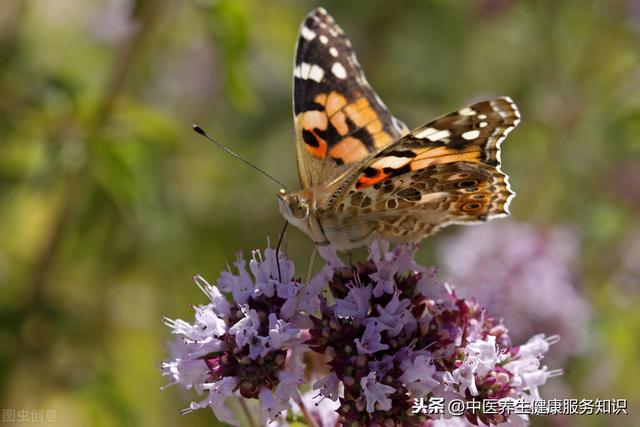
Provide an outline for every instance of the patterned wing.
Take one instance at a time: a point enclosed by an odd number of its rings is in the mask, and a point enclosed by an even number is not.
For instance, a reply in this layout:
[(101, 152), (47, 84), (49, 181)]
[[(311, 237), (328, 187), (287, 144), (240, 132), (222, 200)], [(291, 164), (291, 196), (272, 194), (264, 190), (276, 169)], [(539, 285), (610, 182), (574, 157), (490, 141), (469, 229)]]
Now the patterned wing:
[(303, 189), (328, 184), (358, 163), (408, 133), (406, 125), (394, 118), (368, 84), (350, 43), (343, 31), (323, 8), (318, 8), (309, 14), (301, 26), (296, 52), (294, 71), (294, 114), (299, 175)]
[(507, 176), (500, 171), (500, 143), (519, 122), (519, 112), (510, 98), (504, 97), (475, 104), (437, 119), (417, 129), (372, 157), (368, 162), (330, 197), (325, 213), (331, 211), (336, 223), (343, 224), (342, 230), (354, 244), (365, 235), (403, 241), (418, 241), (442, 227), (452, 223), (470, 223), (508, 215), (508, 206), (514, 194), (510, 189)]

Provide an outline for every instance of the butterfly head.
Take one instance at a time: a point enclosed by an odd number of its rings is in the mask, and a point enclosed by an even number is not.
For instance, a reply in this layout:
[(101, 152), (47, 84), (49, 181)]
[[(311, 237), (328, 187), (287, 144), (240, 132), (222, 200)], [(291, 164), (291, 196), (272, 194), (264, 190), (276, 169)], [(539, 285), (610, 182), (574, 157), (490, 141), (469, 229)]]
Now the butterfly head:
[(288, 222), (311, 237), (313, 241), (319, 244), (324, 244), (328, 243), (327, 239), (317, 217), (316, 206), (316, 200), (313, 192), (307, 190), (303, 190), (295, 192), (288, 192), (281, 190), (277, 195), (281, 213)]
[(298, 223), (302, 223), (306, 222), (309, 216), (310, 208), (309, 202), (298, 192), (292, 192), (288, 193), (284, 190), (280, 190), (277, 196), (278, 197), (279, 207), (282, 214), (289, 222), (299, 227)]

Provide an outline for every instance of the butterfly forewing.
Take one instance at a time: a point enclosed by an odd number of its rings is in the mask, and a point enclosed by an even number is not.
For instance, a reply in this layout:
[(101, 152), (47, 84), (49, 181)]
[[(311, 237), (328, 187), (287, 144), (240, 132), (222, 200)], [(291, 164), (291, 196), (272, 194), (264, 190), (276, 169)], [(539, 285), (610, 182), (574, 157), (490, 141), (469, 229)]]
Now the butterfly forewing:
[(303, 189), (325, 184), (337, 178), (350, 168), (396, 140), (409, 131), (405, 125), (393, 117), (379, 98), (368, 84), (350, 43), (343, 31), (323, 8), (319, 8), (310, 13), (301, 26), (296, 52), (294, 68), (294, 114), (296, 132), (299, 173)]

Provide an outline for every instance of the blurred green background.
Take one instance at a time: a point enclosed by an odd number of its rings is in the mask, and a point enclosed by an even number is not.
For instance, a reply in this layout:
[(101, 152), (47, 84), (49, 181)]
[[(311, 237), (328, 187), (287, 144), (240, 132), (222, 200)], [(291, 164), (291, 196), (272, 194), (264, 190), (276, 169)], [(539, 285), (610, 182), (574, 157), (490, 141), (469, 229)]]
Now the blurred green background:
[[(55, 409), (59, 426), (216, 426), (209, 410), (180, 417), (179, 412), (193, 396), (173, 388), (161, 392), (160, 362), (167, 357), (165, 343), (170, 331), (160, 323), (162, 316), (192, 318), (191, 304), (204, 303), (204, 297), (189, 278), (199, 272), (213, 281), (238, 250), (265, 247), (267, 234), (277, 235), (281, 226), (273, 184), (191, 132), (191, 123), (199, 123), (219, 140), (294, 187), (297, 182), (291, 107), (292, 58), (299, 23), (314, 6), (324, 5), (350, 36), (371, 83), (393, 112), (412, 127), (478, 99), (495, 95), (512, 95), (521, 109), (524, 120), (504, 145), (503, 162), (518, 195), (512, 205), (512, 216), (522, 222), (573, 227), (582, 237), (577, 270), (581, 292), (593, 307), (589, 348), (564, 366), (572, 398), (629, 398), (629, 417), (536, 418), (533, 425), (639, 425), (640, 397), (640, 291), (640, 159), (640, 1), (611, 0), (337, 1), (179, 0), (1, 0), (0, 7), (0, 406), (4, 409)], [(295, 230), (289, 234), (288, 248), (303, 275), (312, 244)], [(440, 240), (460, 232), (457, 226), (423, 242), (420, 259), (432, 263)]]

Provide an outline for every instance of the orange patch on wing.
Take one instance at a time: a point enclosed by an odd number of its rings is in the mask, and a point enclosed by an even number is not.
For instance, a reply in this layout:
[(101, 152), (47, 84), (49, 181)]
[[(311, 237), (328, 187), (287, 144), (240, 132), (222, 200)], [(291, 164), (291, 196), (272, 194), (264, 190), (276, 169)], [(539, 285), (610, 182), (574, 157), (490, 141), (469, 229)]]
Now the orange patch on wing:
[(378, 118), (371, 123), (366, 126), (366, 129), (372, 137), (375, 147), (380, 149), (388, 145), (394, 138), (386, 132), (384, 130), (382, 122)]
[(425, 159), (421, 160), (415, 160), (410, 164), (411, 170), (418, 170), (423, 169), (431, 165), (436, 164), (435, 160), (433, 159)]
[(393, 138), (388, 133), (384, 132), (372, 133), (374, 132), (369, 131), (372, 136), (374, 142), (374, 146), (379, 149), (385, 147), (392, 142)]
[(348, 117), (353, 121), (356, 126), (361, 127), (365, 127), (370, 124), (378, 120), (378, 116), (369, 103), (368, 99), (364, 97), (360, 97), (353, 103), (345, 107), (345, 111)]
[[(327, 95), (323, 95), (326, 97), (325, 107), (327, 116), (331, 116), (335, 113), (344, 107), (347, 103), (347, 98), (336, 92), (332, 92)], [(320, 95), (315, 98), (317, 103)]]
[(313, 155), (322, 159), (324, 159), (326, 155), (327, 149), (327, 143), (324, 139), (320, 137), (312, 130), (310, 130), (317, 142), (317, 146), (313, 146), (305, 143), (305, 145), (308, 151)]
[(303, 128), (310, 131), (314, 129), (326, 130), (328, 122), (327, 117), (325, 113), (321, 111), (312, 110), (301, 113), (301, 124)]
[(317, 94), (313, 101), (325, 107), (327, 99), (327, 94), (321, 93), (323, 94)]
[(479, 152), (476, 150), (472, 151), (459, 153), (453, 153), (444, 155), (430, 156), (419, 155), (410, 162), (411, 170), (417, 170), (425, 168), (429, 166), (434, 165), (458, 162), (465, 162), (463, 161), (472, 162), (479, 161)]
[(368, 155), (368, 151), (363, 142), (356, 138), (352, 137), (347, 137), (341, 141), (330, 150), (329, 153), (332, 158), (340, 160), (345, 163), (351, 163), (359, 161), (366, 157)]
[(376, 175), (370, 177), (365, 175), (361, 175), (356, 182), (356, 188), (361, 189), (359, 188), (364, 188), (375, 184), (382, 181), (387, 178), (389, 174), (384, 173), (382, 169), (376, 169)]
[[(420, 155), (431, 157), (437, 157), (444, 156), (456, 153), (460, 153), (459, 150), (452, 149), (446, 146), (441, 146), (433, 148), (428, 148), (420, 151)], [(480, 152), (479, 146), (475, 145), (470, 145), (463, 148), (465, 149), (464, 153), (476, 152)]]
[(340, 135), (347, 135), (349, 131), (348, 125), (346, 121), (346, 115), (341, 111), (336, 112), (331, 118), (331, 122), (332, 124)]
[(375, 120), (375, 121), (371, 123), (366, 126), (367, 131), (372, 135), (382, 131), (383, 130), (383, 126), (381, 121), (379, 120)]
[(370, 108), (370, 104), (367, 98), (365, 97), (359, 97), (346, 108), (347, 112), (350, 114), (354, 114), (358, 112), (363, 109)]

